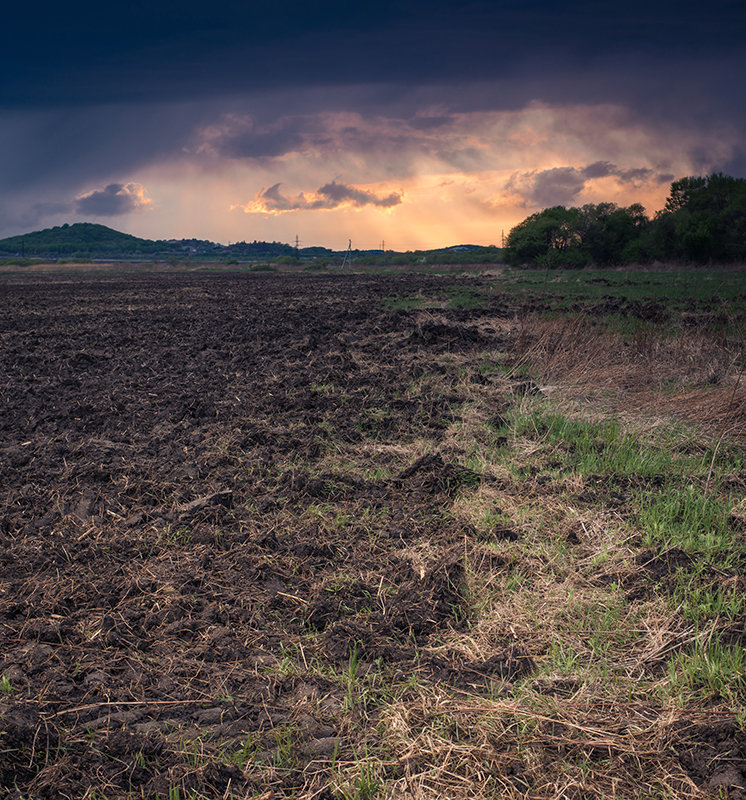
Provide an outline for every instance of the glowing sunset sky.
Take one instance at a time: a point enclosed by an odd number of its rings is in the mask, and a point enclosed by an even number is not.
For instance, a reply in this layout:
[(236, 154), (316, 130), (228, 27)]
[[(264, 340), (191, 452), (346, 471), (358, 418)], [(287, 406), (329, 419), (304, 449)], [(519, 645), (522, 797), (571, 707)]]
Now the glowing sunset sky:
[(650, 214), (662, 206), (672, 178), (720, 171), (746, 178), (746, 11), (743, 2), (536, 2), (303, 2), (135, 2), (106, 4), (73, 0), (69, 3), (14, 4), (0, 27), (4, 74), (0, 85), (0, 237), (67, 222), (94, 221), (147, 238), (199, 237), (217, 241), (272, 240), (343, 248), (351, 237), (354, 247), (404, 249), (464, 243), (499, 244), (501, 233), (541, 207), (592, 202), (643, 203)]

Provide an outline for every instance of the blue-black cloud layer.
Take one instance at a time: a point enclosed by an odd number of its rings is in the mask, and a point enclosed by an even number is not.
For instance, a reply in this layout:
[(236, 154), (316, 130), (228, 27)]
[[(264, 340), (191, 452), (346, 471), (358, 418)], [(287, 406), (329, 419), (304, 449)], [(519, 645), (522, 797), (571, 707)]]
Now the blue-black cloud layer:
[[(465, 1), (431, 0), (356, 2), (346, 0), (289, 2), (162, 0), (106, 3), (74, 0), (67, 3), (14, 3), (4, 10), (0, 34), (4, 77), (0, 87), (0, 105), (46, 107), (51, 104), (181, 99), (317, 84), (402, 84), (531, 79), (564, 96), (593, 91), (592, 74), (578, 84), (580, 74), (602, 67), (609, 84), (594, 91), (645, 95), (651, 65), (664, 72), (686, 63), (695, 76), (698, 63), (704, 80), (712, 80), (712, 62), (722, 63), (733, 55), (742, 64), (746, 39), (746, 9), (741, 0), (714, 0), (706, 4), (680, 0), (632, 0), (625, 2), (530, 0)], [(730, 95), (744, 76), (724, 71), (711, 89), (717, 95)], [(506, 92), (505, 103), (521, 102)]]

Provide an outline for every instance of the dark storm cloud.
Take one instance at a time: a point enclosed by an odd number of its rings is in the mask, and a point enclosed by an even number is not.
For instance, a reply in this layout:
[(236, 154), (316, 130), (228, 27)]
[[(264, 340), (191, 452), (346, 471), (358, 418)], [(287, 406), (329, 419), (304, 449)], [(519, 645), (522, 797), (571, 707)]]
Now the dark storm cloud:
[[(196, 154), (233, 159), (264, 161), (294, 153), (300, 153), (311, 158), (342, 153), (354, 153), (368, 159), (378, 159), (379, 167), (385, 162), (400, 169), (407, 153), (432, 147), (428, 137), (406, 120), (347, 112), (332, 114), (322, 112), (317, 114), (297, 114), (283, 116), (273, 121), (261, 123), (249, 115), (233, 113), (224, 115), (213, 123), (198, 131), (189, 149)], [(442, 128), (446, 122), (441, 122), (435, 127)]]
[(577, 172), (581, 175), (584, 180), (611, 176), (615, 176), (625, 182), (636, 184), (646, 181), (655, 180), (658, 182), (669, 182), (672, 177), (668, 174), (656, 174), (654, 170), (646, 167), (623, 169), (619, 168), (614, 164), (607, 161), (599, 161), (578, 169)]
[[(708, 95), (706, 105), (723, 107), (728, 98), (740, 97), (746, 35), (746, 19), (741, 0), (714, 0), (705, 6), (692, 0), (630, 0), (624, 3), (554, 2), (550, 0), (463, 0), (411, 0), (403, 4), (388, 0), (355, 3), (339, 0), (262, 3), (243, 0), (182, 0), (135, 0), (126, 4), (73, 0), (64, 4), (43, 0), (37, 3), (7, 3), (0, 28), (0, 50), (3, 54), (3, 80), (0, 84), (0, 107), (44, 108), (107, 103), (133, 103), (208, 100), (258, 93), (323, 86), (382, 86), (381, 105), (395, 86), (408, 92), (421, 86), (434, 86), (445, 105), (519, 107), (531, 99), (562, 103), (602, 97), (607, 101), (622, 100), (644, 104), (690, 95), (692, 110), (696, 112), (696, 96)], [(494, 85), (495, 91), (473, 93), (470, 88), (476, 81)], [(417, 124), (435, 124), (434, 117)]]
[(534, 205), (549, 206), (566, 205), (573, 201), (585, 186), (585, 179), (581, 171), (571, 167), (549, 169), (538, 173), (531, 182), (527, 199)]
[(526, 205), (533, 207), (551, 207), (561, 205), (573, 205), (590, 180), (612, 176), (623, 182), (639, 187), (643, 182), (668, 183), (672, 180), (672, 175), (665, 173), (658, 173), (648, 168), (621, 169), (612, 163), (605, 161), (600, 161), (581, 167), (560, 167), (536, 172), (520, 173), (514, 174), (506, 185), (506, 189), (523, 197)]
[(596, 178), (605, 177), (615, 172), (615, 166), (607, 161), (600, 161), (589, 165), (582, 169), (582, 174), (584, 178)]
[(234, 159), (256, 159), (277, 157), (300, 149), (306, 140), (312, 125), (306, 118), (286, 116), (268, 125), (263, 126), (255, 122), (252, 117), (229, 115), (217, 125), (210, 126), (203, 133), (204, 140), (196, 149), (208, 150), (222, 157)]
[(453, 115), (438, 115), (426, 116), (417, 116), (409, 122), (410, 126), (415, 130), (426, 131), (436, 130), (448, 125), (453, 121)]
[(17, 110), (0, 115), (0, 191), (6, 193), (44, 186), (61, 187), (69, 193), (70, 180), (77, 181), (80, 185), (102, 183), (109, 177), (120, 176), (142, 165), (178, 155), (190, 141), (194, 127), (214, 117), (217, 112), (211, 104), (174, 103), (157, 105), (129, 105), (77, 106), (24, 112)]
[(312, 193), (301, 193), (294, 197), (287, 197), (281, 193), (279, 183), (259, 192), (254, 202), (247, 205), (243, 210), (253, 213), (279, 213), (302, 210), (329, 210), (343, 206), (361, 207), (372, 206), (387, 208), (399, 205), (402, 201), (402, 194), (394, 192), (383, 196), (345, 184), (332, 181)]
[[(13, 3), (5, 10), (0, 39), (5, 71), (0, 103), (20, 105), (202, 97), (293, 85), (393, 83), (409, 85), (433, 82), (512, 78), (518, 73), (545, 77), (546, 64), (563, 74), (571, 64), (590, 67), (597, 58), (658, 55), (662, 63), (673, 60), (697, 60), (743, 47), (746, 21), (740, 0), (714, 0), (705, 7), (690, 0), (631, 0), (626, 3), (603, 4), (577, 0), (562, 4), (545, 0), (467, 0), (455, 6), (450, 0), (411, 0), (403, 5), (389, 0), (355, 3), (338, 0), (261, 3), (242, 0), (131, 2), (125, 5), (76, 0), (63, 4), (43, 0), (35, 4)], [(645, 86), (634, 79), (634, 64), (628, 64), (630, 81), (640, 93)], [(736, 86), (738, 77), (722, 75), (722, 83)]]
[(366, 205), (372, 205), (382, 207), (390, 207), (400, 204), (402, 199), (399, 193), (391, 193), (382, 197), (378, 197), (374, 193), (332, 181), (318, 189), (317, 193), (335, 206), (348, 202), (355, 206), (360, 207)]
[(279, 133), (273, 133), (255, 134), (232, 138), (224, 143), (220, 150), (222, 155), (231, 158), (249, 158), (276, 157), (298, 149), (303, 144), (303, 137), (297, 132), (286, 131)]
[(0, 200), (0, 219), (3, 223), (0, 235), (9, 235), (28, 231), (38, 226), (39, 221), (59, 217), (59, 215), (69, 215), (74, 209), (74, 201), (30, 202), (25, 204), (21, 204)]
[(116, 216), (128, 213), (150, 204), (144, 197), (142, 187), (134, 184), (123, 185), (117, 183), (113, 183), (100, 190), (93, 191), (78, 198), (75, 204), (75, 211), (80, 214), (95, 216)]

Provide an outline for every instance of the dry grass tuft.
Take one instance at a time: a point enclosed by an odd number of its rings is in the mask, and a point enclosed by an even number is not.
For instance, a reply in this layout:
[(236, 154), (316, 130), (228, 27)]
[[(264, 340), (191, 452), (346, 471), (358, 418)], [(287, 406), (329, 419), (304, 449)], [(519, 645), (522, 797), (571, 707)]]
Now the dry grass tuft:
[(666, 416), (696, 424), (715, 436), (726, 430), (730, 438), (746, 439), (746, 383), (743, 379), (744, 338), (730, 340), (711, 332), (685, 330), (663, 336), (646, 328), (632, 334), (600, 329), (591, 317), (578, 315), (548, 320), (533, 317), (523, 320), (518, 331), (513, 358), (513, 370), (527, 366), (545, 384), (553, 384), (554, 394), (560, 385), (563, 402), (573, 401), (600, 407), (609, 412), (628, 414), (632, 407), (648, 415)]

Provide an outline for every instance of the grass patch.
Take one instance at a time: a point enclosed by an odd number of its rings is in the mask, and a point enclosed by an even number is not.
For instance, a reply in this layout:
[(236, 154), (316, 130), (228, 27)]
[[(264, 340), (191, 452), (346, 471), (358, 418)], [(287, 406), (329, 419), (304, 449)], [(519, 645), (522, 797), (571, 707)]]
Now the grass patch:
[(746, 597), (737, 579), (725, 572), (714, 571), (707, 563), (698, 563), (689, 568), (680, 569), (675, 573), (672, 594), (672, 604), (682, 615), (686, 619), (696, 623), (700, 623), (712, 620), (738, 620), (746, 617)]
[(735, 270), (696, 268), (681, 268), (673, 270), (633, 270), (629, 269), (605, 270), (586, 269), (582, 270), (505, 270), (501, 288), (518, 293), (541, 291), (557, 299), (558, 303), (569, 298), (596, 301), (608, 297), (630, 300), (659, 300), (668, 303), (695, 300), (731, 304), (737, 302), (743, 295), (743, 274)]
[[(729, 520), (731, 504), (729, 498), (720, 498), (704, 491), (700, 485), (672, 485), (670, 481), (661, 491), (642, 491), (638, 497), (639, 508), (636, 516), (645, 533), (644, 542), (647, 546), (655, 545), (665, 548), (677, 547), (688, 553), (697, 553), (709, 559), (731, 551), (735, 543)], [(686, 474), (679, 473), (680, 477), (686, 479)]]
[(391, 311), (398, 311), (400, 310), (407, 311), (421, 308), (425, 302), (425, 296), (416, 296), (414, 297), (403, 297), (391, 298), (385, 301), (385, 306)]
[(667, 668), (668, 685), (667, 691), (684, 703), (715, 701), (725, 701), (744, 710), (746, 706), (746, 650), (740, 645), (727, 645), (716, 639), (699, 641), (690, 648), (676, 654), (668, 661)]
[(488, 297), (488, 293), (484, 291), (480, 291), (470, 287), (456, 286), (451, 287), (447, 287), (445, 291), (447, 298), (447, 303), (446, 307), (452, 309), (474, 309), (483, 306)]
[(260, 264), (255, 264), (249, 267), (247, 271), (251, 272), (260, 273), (274, 273), (278, 272), (278, 268), (273, 265), (268, 263), (258, 263)]

